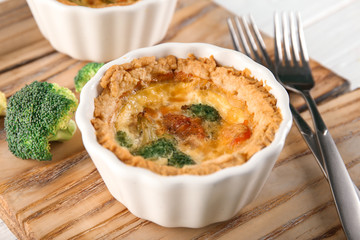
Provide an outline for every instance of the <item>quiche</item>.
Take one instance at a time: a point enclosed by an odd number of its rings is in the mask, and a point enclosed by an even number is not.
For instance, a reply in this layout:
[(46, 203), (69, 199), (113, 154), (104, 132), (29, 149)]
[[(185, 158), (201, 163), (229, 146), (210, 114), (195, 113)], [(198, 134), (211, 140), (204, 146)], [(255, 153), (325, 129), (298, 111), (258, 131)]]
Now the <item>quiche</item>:
[(229, 66), (220, 66), (213, 57), (199, 58), (191, 54), (186, 58), (178, 58), (172, 55), (161, 58), (149, 57), (143, 57), (121, 65), (113, 65), (105, 73), (100, 82), (102, 92), (95, 100), (94, 116), (92, 123), (95, 129), (98, 142), (111, 151), (124, 163), (133, 166), (145, 168), (162, 175), (176, 175), (183, 174), (202, 175), (209, 174), (225, 168), (243, 164), (257, 152), (271, 143), (282, 120), (282, 115), (276, 104), (276, 98), (269, 92), (269, 88), (262, 81), (252, 78), (250, 70), (246, 69), (241, 71)]
[(115, 6), (121, 6), (130, 5), (135, 3), (139, 1), (140, 0), (56, 0), (64, 4), (69, 5), (76, 5), (90, 7), (95, 8), (99, 8)]

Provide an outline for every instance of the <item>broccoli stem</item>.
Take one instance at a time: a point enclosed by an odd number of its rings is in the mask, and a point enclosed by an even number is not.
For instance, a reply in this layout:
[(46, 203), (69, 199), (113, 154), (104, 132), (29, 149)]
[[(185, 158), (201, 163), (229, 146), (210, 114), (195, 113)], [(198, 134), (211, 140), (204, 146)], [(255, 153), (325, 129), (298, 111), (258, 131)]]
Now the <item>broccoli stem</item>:
[(70, 140), (76, 131), (77, 128), (76, 125), (75, 121), (71, 120), (70, 120), (66, 128), (64, 129), (59, 129), (55, 135), (51, 135), (48, 137), (48, 141), (65, 141)]
[(4, 93), (0, 91), (0, 116), (6, 116), (7, 101), (6, 97)]

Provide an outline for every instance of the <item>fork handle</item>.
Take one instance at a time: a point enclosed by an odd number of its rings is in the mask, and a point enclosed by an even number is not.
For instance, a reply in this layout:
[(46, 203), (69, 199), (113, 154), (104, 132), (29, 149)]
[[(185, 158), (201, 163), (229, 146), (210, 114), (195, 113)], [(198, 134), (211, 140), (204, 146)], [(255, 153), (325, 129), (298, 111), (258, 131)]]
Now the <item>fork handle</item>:
[(325, 170), (327, 173), (333, 196), (344, 231), (348, 239), (360, 239), (360, 201), (358, 198), (349, 174), (338, 150), (335, 143), (328, 130), (317, 108), (316, 104), (309, 91), (306, 90), (301, 92), (306, 101), (312, 115), (315, 128), (315, 132), (317, 139), (320, 151), (324, 161)]

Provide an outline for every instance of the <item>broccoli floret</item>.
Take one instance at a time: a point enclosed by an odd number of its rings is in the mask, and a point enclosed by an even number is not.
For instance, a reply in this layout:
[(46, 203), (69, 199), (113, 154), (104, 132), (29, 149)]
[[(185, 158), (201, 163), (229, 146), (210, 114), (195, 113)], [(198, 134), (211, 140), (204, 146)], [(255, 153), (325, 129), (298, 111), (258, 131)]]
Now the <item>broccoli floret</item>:
[(7, 113), (5, 120), (5, 128), (7, 136), (7, 140), (9, 149), (15, 156), (24, 159), (51, 160), (52, 158), (50, 151), (49, 141), (63, 141), (68, 140), (72, 137), (76, 130), (76, 123), (71, 119), (78, 105), (78, 101), (73, 93), (68, 89), (60, 86), (54, 83), (40, 82), (35, 81), (31, 84), (24, 87), (9, 98)]
[(78, 72), (74, 79), (75, 86), (76, 92), (81, 92), (81, 91), (83, 87), (96, 73), (104, 64), (104, 63), (91, 62), (82, 67)]
[(6, 115), (7, 101), (6, 97), (4, 93), (0, 91), (0, 116), (4, 116)]
[(208, 105), (203, 104), (199, 103), (201, 104), (196, 104), (186, 105), (181, 108), (188, 111), (193, 115), (193, 116), (198, 117), (204, 120), (208, 121), (213, 122), (221, 120), (221, 117), (217, 110), (213, 107)]
[(173, 166), (178, 168), (182, 168), (185, 165), (192, 165), (196, 163), (187, 155), (179, 151), (174, 151), (172, 155), (168, 160), (168, 164), (169, 166)]
[(165, 138), (161, 138), (155, 141), (154, 141), (149, 144), (142, 147), (137, 151), (136, 150), (135, 155), (139, 155), (144, 157), (145, 158), (150, 159), (167, 158), (168, 160), (168, 165), (180, 168), (184, 166), (184, 165), (188, 165), (195, 164), (195, 162), (187, 155), (178, 150), (174, 145), (173, 141), (170, 140)]
[(116, 140), (119, 144), (120, 145), (124, 147), (128, 148), (132, 147), (132, 142), (130, 138), (128, 136), (126, 132), (122, 131), (117, 131), (115, 136)]
[(135, 152), (136, 155), (139, 155), (145, 157), (143, 158), (152, 159), (156, 159), (160, 157), (164, 157), (166, 158), (170, 157), (172, 153), (176, 150), (172, 141), (164, 138), (161, 138), (148, 144), (142, 147)]

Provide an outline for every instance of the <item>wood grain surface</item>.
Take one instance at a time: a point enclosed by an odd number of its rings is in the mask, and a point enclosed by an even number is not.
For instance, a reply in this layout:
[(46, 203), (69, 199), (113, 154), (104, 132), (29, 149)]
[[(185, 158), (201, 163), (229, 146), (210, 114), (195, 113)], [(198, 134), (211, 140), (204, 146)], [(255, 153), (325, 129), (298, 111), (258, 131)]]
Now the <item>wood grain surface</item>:
[[(15, 235), (20, 239), (190, 239), (345, 239), (327, 182), (295, 126), (291, 129), (284, 148), (270, 176), (258, 198), (243, 209), (231, 220), (196, 229), (184, 228), (165, 228), (134, 216), (119, 202), (114, 199), (109, 192), (84, 148), (79, 130), (71, 140), (63, 143), (52, 143), (51, 148), (54, 156), (52, 162), (44, 162), (17, 159), (8, 151), (4, 126), (4, 119), (0, 117), (0, 216)], [(0, 81), (0, 88), (8, 97), (25, 85), (36, 80), (54, 82), (74, 90), (73, 79), (77, 71), (86, 63), (56, 52), (40, 33), (24, 0), (11, 0), (0, 5)], [(314, 61), (311, 63), (316, 84), (312, 94), (319, 100), (323, 101), (320, 110), (342, 155), (354, 182), (359, 186), (360, 182), (360, 153), (357, 149), (360, 143), (360, 90), (343, 94), (348, 88), (348, 82)], [(203, 0), (179, 0), (171, 26), (163, 42), (205, 42), (228, 48), (232, 47), (225, 20), (231, 14), (211, 1)], [(300, 108), (302, 104), (299, 98), (293, 97), (292, 101)], [(271, 49), (272, 42), (271, 38), (266, 38), (267, 45)], [(309, 120), (308, 112), (303, 112), (304, 117)]]

